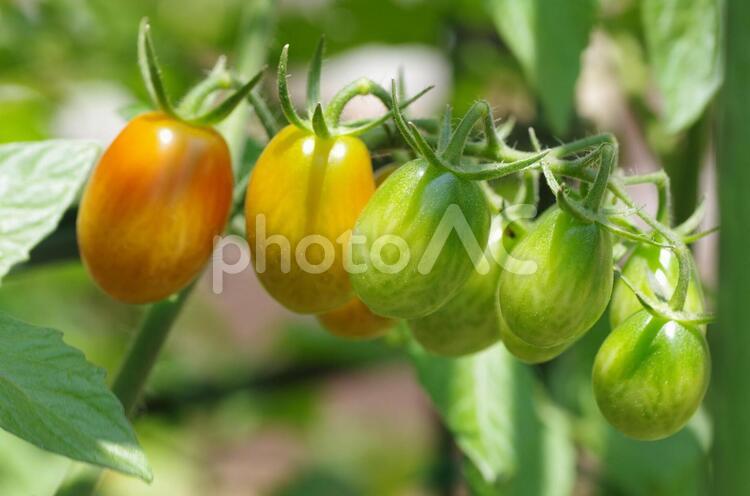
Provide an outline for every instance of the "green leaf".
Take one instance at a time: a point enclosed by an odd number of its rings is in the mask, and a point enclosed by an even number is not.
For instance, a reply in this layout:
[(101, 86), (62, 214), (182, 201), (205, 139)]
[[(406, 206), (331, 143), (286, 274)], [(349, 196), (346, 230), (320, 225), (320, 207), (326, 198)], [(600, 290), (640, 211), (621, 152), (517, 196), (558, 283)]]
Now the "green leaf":
[(145, 456), (117, 398), (107, 388), (104, 371), (89, 363), (81, 352), (65, 344), (59, 331), (29, 325), (0, 312), (0, 427), (13, 434), (45, 450), (77, 460), (112, 469), (150, 481), (152, 475)]
[(499, 33), (519, 61), (527, 77), (538, 93), (548, 121), (556, 132), (563, 133), (568, 129), (573, 108), (575, 84), (579, 74), (581, 53), (587, 45), (594, 20), (594, 0), (570, 0), (566, 1), (552, 0), (485, 0), (486, 7), (493, 19)]
[(722, 66), (720, 24), (720, 9), (718, 0), (644, 0), (642, 4), (642, 22), (651, 66), (664, 101), (663, 120), (668, 131), (676, 132), (684, 129), (696, 121), (716, 93), (722, 81)]
[(31, 249), (55, 229), (63, 213), (73, 201), (99, 152), (99, 146), (91, 141), (47, 141), (0, 145), (0, 280), (13, 265), (26, 260)]
[(412, 342), (410, 349), (420, 380), (458, 445), (467, 458), (466, 477), (476, 494), (548, 495), (567, 495), (571, 493), (575, 475), (575, 453), (568, 436), (568, 419), (546, 399), (533, 378), (530, 368), (515, 359), (499, 344), (472, 356), (453, 359), (438, 357), (427, 353)]

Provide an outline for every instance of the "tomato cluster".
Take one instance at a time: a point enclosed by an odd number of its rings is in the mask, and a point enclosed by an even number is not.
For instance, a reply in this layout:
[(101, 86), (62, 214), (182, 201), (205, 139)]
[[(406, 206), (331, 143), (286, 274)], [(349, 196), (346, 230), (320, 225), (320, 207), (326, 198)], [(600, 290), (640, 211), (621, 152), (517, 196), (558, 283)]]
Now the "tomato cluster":
[[(273, 298), (294, 312), (316, 315), (320, 323), (336, 336), (360, 339), (382, 336), (404, 320), (413, 338), (431, 353), (447, 356), (469, 355), (501, 342), (517, 358), (528, 363), (543, 363), (565, 352), (599, 320), (609, 306), (613, 330), (600, 349), (593, 370), (594, 394), (604, 416), (622, 432), (640, 439), (658, 439), (678, 431), (694, 413), (707, 389), (710, 360), (702, 323), (703, 295), (689, 255), (669, 227), (657, 223), (648, 237), (630, 225), (608, 207), (611, 168), (616, 161), (616, 147), (604, 140), (598, 148), (583, 144), (571, 164), (580, 164), (576, 178), (587, 184), (576, 192), (559, 180), (541, 154), (509, 154), (515, 160), (492, 163), (462, 156), (467, 144), (500, 157), (506, 148), (485, 104), (475, 104), (455, 129), (448, 117), (430, 143), (413, 124), (405, 122), (395, 90), (390, 93), (364, 79), (344, 89), (326, 109), (313, 100), (308, 121), (297, 116), (285, 91), (286, 48), (278, 76), (283, 110), (291, 124), (278, 131), (263, 150), (249, 178), (244, 201), (247, 238), (259, 280)], [(163, 111), (141, 115), (129, 123), (104, 154), (87, 187), (80, 206), (78, 235), (82, 258), (96, 282), (113, 297), (132, 303), (155, 302), (185, 287), (197, 275), (210, 256), (215, 237), (223, 232), (233, 204), (233, 172), (227, 144), (210, 126)], [(369, 149), (358, 135), (386, 121), (355, 127), (338, 124), (341, 108), (353, 95), (372, 93), (389, 106), (395, 126), (415, 157), (402, 165), (387, 166), (376, 182)], [(508, 216), (508, 202), (495, 193), (496, 180), (514, 173), (536, 181), (541, 168), (558, 201), (530, 224)], [(614, 247), (633, 249), (616, 283)], [(485, 124), (485, 140), (469, 141), (472, 128), (480, 118)], [(585, 174), (592, 159), (599, 160), (593, 176)]]

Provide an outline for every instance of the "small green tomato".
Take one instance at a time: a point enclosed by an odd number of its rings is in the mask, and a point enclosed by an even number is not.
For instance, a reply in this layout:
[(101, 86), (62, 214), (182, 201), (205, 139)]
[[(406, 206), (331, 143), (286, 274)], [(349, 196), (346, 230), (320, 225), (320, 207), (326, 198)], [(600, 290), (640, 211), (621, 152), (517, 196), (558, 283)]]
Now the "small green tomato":
[(510, 231), (506, 231), (500, 215), (493, 217), (488, 246), (485, 252), (485, 259), (489, 264), (489, 271), (484, 274), (474, 270), (469, 279), (457, 294), (435, 312), (427, 316), (409, 321), (408, 324), (416, 340), (428, 351), (442, 356), (461, 356), (479, 351), (500, 340), (499, 325), (495, 308), (495, 299), (499, 277), (505, 257), (505, 250), (516, 242)]
[(510, 254), (514, 259), (534, 262), (537, 268), (531, 273), (522, 273), (510, 270), (503, 271), (500, 277), (498, 296), (499, 310), (510, 332), (524, 342), (538, 348), (562, 347), (578, 339), (593, 326), (606, 309), (611, 294), (613, 282), (612, 255), (612, 242), (609, 233), (596, 223), (586, 223), (557, 208), (551, 208), (538, 220), (533, 230), (522, 239)]
[(444, 245), (433, 241), (441, 225), (448, 226), (452, 221), (463, 222), (479, 247), (479, 256), (486, 247), (490, 225), (490, 214), (488, 204), (479, 186), (474, 182), (460, 178), (421, 159), (417, 159), (400, 167), (378, 188), (360, 215), (351, 238), (352, 258), (351, 283), (358, 297), (376, 314), (393, 318), (414, 319), (434, 312), (457, 294), (474, 270), (474, 264), (456, 230), (450, 229)]
[(598, 406), (605, 417), (613, 426), (628, 436), (641, 440), (658, 440), (674, 434), (684, 426), (695, 412), (703, 399), (709, 382), (710, 368), (710, 356), (705, 338), (700, 328), (653, 316), (645, 310), (641, 310), (627, 319), (608, 336), (597, 353), (593, 370), (593, 389)]

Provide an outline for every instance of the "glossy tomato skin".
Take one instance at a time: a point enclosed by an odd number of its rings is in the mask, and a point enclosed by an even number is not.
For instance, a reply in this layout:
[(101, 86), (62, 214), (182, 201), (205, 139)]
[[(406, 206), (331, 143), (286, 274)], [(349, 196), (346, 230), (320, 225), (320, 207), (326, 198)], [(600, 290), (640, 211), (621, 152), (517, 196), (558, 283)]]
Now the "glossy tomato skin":
[(612, 255), (612, 243), (610, 234), (594, 223), (586, 223), (557, 208), (551, 208), (535, 224), (534, 229), (521, 240), (511, 253), (515, 259), (537, 263), (533, 274), (524, 274), (506, 270), (500, 276), (498, 296), (499, 310), (510, 332), (525, 343), (538, 348), (550, 348), (564, 345), (576, 340), (592, 327), (606, 309), (611, 294), (613, 282)]
[(339, 337), (353, 339), (371, 339), (384, 335), (396, 324), (395, 320), (374, 314), (368, 307), (355, 297), (350, 300), (347, 304), (334, 310), (317, 316), (318, 320), (325, 329)]
[(213, 129), (190, 125), (155, 111), (136, 117), (120, 133), (102, 156), (85, 190), (78, 213), (77, 233), (82, 259), (97, 284), (115, 299), (130, 303), (146, 303), (160, 300), (181, 289), (197, 276), (211, 254), (215, 237), (223, 232), (231, 206), (233, 182), (230, 154), (224, 139)]
[[(322, 313), (344, 305), (354, 296), (344, 264), (344, 248), (358, 215), (375, 190), (370, 155), (363, 142), (354, 137), (319, 138), (308, 132), (288, 125), (272, 139), (259, 157), (248, 184), (245, 208), (247, 233), (257, 275), (266, 290), (284, 306), (297, 313)], [(288, 243), (288, 249), (282, 249), (277, 240)], [(268, 240), (265, 251), (261, 250), (264, 240)]]
[(710, 368), (710, 354), (702, 331), (696, 326), (690, 326), (653, 316), (644, 309), (630, 317), (613, 331), (603, 343), (596, 357), (593, 370), (593, 387), (597, 403), (602, 413), (613, 426), (628, 436), (642, 440), (656, 440), (669, 436), (681, 429), (695, 412), (703, 399), (709, 382)]
[(474, 353), (491, 345), (500, 339), (499, 325), (495, 308), (497, 285), (507, 249), (512, 246), (514, 240), (504, 235), (505, 226), (500, 215), (493, 217), (485, 257), (489, 264), (489, 271), (484, 275), (474, 269), (468, 280), (455, 296), (433, 313), (423, 317), (409, 321), (408, 325), (413, 335), (423, 348), (435, 354), (446, 356), (459, 356)]
[(544, 348), (531, 345), (520, 339), (511, 332), (503, 320), (502, 314), (498, 311), (500, 337), (507, 350), (518, 359), (523, 362), (529, 364), (537, 364), (546, 362), (555, 358), (561, 354), (573, 344), (573, 342), (566, 343), (548, 348)]
[[(486, 246), (490, 224), (489, 208), (481, 189), (473, 182), (461, 179), (449, 172), (441, 170), (420, 158), (399, 167), (378, 189), (358, 219), (352, 239), (353, 270), (350, 276), (356, 294), (376, 314), (395, 318), (412, 319), (427, 315), (437, 310), (458, 292), (474, 270), (472, 261), (455, 231), (451, 231), (441, 250), (430, 254), (436, 257), (430, 269), (420, 264), (437, 229), (446, 214), (450, 218), (463, 217), (482, 251)], [(377, 258), (378, 251), (373, 246), (382, 248), (379, 252), (381, 259)], [(395, 239), (400, 244), (400, 248), (394, 244)]]
[[(671, 249), (639, 243), (623, 267), (623, 275), (642, 292), (649, 297), (657, 299), (651, 284), (655, 283), (664, 290), (663, 297), (668, 300), (677, 283), (679, 275), (679, 266), (677, 258)], [(612, 329), (616, 328), (630, 316), (643, 309), (642, 305), (629, 287), (620, 279), (615, 284), (610, 305), (609, 316)], [(689, 312), (700, 313), (704, 311), (702, 289), (695, 264), (691, 268), (692, 274), (684, 309)]]

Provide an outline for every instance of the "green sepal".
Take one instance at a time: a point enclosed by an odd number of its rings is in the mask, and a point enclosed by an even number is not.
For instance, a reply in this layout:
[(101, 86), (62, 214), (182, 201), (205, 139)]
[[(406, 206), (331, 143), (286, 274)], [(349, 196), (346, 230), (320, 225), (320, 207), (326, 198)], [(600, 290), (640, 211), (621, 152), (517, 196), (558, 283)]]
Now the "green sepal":
[(312, 121), (312, 125), (315, 135), (323, 139), (331, 138), (331, 133), (325, 117), (321, 103), (318, 103), (314, 108), (311, 121)]
[(325, 50), (325, 36), (321, 36), (315, 50), (308, 72), (306, 102), (309, 116), (312, 116), (317, 105), (321, 103), (320, 98), (320, 87), (322, 68), (322, 61)]
[(289, 123), (301, 129), (313, 132), (312, 127), (309, 123), (304, 121), (297, 113), (292, 101), (288, 86), (288, 54), (289, 46), (287, 43), (282, 49), (279, 61), (277, 73), (277, 85), (280, 104), (283, 113)]
[(698, 313), (675, 310), (670, 307), (668, 303), (659, 301), (646, 295), (642, 292), (624, 276), (619, 268), (615, 266), (615, 272), (635, 295), (641, 304), (648, 312), (657, 317), (675, 321), (683, 324), (694, 325), (703, 325), (711, 323), (715, 321), (715, 314), (706, 312)]
[(188, 119), (187, 122), (200, 125), (212, 125), (222, 121), (232, 113), (236, 108), (250, 93), (253, 89), (261, 80), (266, 68), (264, 67), (246, 83), (214, 108), (199, 116), (194, 118)]
[(176, 115), (174, 108), (169, 99), (165, 89), (161, 75), (161, 69), (156, 56), (150, 34), (150, 25), (147, 17), (143, 17), (140, 23), (138, 39), (138, 63), (140, 67), (142, 77), (148, 93), (154, 106), (166, 114), (172, 116)]

